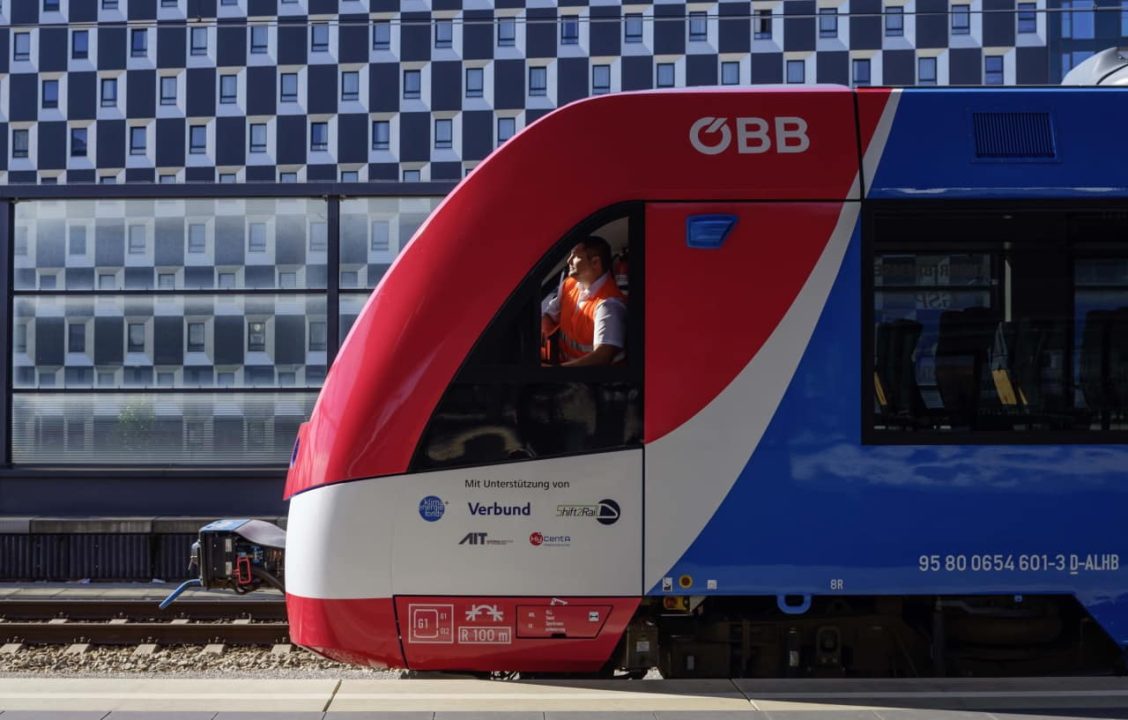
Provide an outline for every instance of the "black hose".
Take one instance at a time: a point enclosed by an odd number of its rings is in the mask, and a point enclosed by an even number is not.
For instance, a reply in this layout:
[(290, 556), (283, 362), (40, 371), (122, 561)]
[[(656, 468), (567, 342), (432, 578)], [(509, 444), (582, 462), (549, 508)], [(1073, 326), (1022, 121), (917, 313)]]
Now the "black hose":
[(272, 574), (261, 568), (257, 567), (252, 567), (251, 572), (253, 576), (258, 578), (276, 589), (284, 593), (285, 589), (283, 582)]

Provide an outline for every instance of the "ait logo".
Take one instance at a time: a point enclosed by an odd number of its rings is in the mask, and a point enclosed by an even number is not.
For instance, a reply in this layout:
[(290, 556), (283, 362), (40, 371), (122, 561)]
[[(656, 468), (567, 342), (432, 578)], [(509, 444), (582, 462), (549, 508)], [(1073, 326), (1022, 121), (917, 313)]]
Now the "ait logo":
[(539, 532), (533, 532), (529, 537), (530, 543), (534, 546), (540, 546), (543, 544), (544, 540), (543, 534)]
[(420, 501), (419, 508), (419, 514), (426, 522), (435, 522), (442, 518), (445, 512), (445, 502), (440, 498), (436, 496), (427, 496)]

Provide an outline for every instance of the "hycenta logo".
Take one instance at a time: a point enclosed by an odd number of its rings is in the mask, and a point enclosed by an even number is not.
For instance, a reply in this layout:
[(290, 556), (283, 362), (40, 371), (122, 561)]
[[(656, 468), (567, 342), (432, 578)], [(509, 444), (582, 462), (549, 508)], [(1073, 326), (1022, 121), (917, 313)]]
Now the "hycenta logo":
[(715, 155), (725, 152), (733, 143), (735, 133), (736, 151), (740, 154), (763, 154), (773, 150), (780, 154), (802, 153), (810, 148), (810, 140), (807, 133), (808, 124), (802, 117), (780, 116), (770, 119), (755, 117), (740, 117), (732, 119), (721, 117), (703, 117), (694, 122), (689, 133), (691, 143), (696, 151), (706, 155)]
[(523, 505), (502, 505), (496, 502), (491, 504), (475, 502), (471, 502), (467, 505), (472, 516), (531, 516), (531, 503), (526, 503)]

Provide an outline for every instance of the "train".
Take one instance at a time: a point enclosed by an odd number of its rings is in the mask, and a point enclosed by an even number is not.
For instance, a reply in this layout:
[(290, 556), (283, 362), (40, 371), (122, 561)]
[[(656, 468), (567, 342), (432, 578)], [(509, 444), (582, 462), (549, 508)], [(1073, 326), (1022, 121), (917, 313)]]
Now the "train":
[[(296, 441), (285, 487), (289, 510), (284, 557), (266, 577), (283, 576), (292, 640), (327, 657), (369, 666), (484, 673), (662, 675), (666, 677), (854, 677), (1031, 675), (1123, 672), (1128, 636), (1128, 176), (1128, 137), (1115, 120), (1128, 114), (1128, 88), (857, 88), (810, 86), (647, 91), (588, 98), (549, 113), (506, 142), (451, 192), (404, 249), (357, 318)], [(572, 249), (594, 235), (607, 242), (626, 311), (621, 361), (590, 367), (567, 367), (545, 356), (541, 304), (558, 289)], [(241, 584), (258, 584), (247, 566)]]

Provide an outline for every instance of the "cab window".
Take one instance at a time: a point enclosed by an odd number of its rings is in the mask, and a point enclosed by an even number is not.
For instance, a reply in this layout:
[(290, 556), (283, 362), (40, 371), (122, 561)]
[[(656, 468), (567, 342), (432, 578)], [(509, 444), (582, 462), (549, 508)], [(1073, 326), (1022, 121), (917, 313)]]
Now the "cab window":
[[(640, 446), (642, 441), (642, 252), (642, 205), (629, 204), (602, 211), (566, 234), (526, 277), (486, 329), (436, 408), (412, 460), (412, 471), (509, 462)], [(605, 362), (583, 362), (584, 356), (600, 349), (609, 356)], [(600, 238), (606, 245), (594, 252), (584, 252), (598, 244), (592, 238)]]

